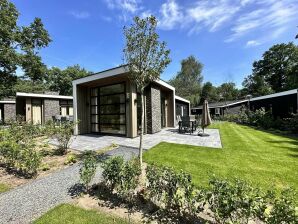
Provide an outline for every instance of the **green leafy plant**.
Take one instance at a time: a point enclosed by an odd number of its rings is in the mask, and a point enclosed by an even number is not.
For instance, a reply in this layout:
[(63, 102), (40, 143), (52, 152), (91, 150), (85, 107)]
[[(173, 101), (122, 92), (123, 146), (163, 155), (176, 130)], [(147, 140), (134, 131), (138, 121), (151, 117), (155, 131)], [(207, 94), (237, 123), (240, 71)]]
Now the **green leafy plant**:
[(75, 154), (71, 153), (68, 155), (67, 156), (67, 157), (64, 163), (65, 165), (72, 164), (76, 163), (77, 161), (77, 156)]
[(83, 157), (83, 161), (82, 166), (80, 169), (80, 178), (83, 183), (88, 191), (89, 191), (89, 185), (93, 178), (96, 172), (97, 164), (96, 153), (92, 151), (88, 151), (84, 153)]
[(131, 201), (139, 182), (139, 178), (141, 171), (139, 161), (135, 158), (125, 162), (123, 157), (117, 156), (111, 158), (107, 160), (102, 164), (103, 172), (103, 177), (107, 186), (108, 186), (111, 191), (116, 191), (117, 194), (124, 199)]
[(73, 132), (74, 127), (74, 123), (70, 122), (64, 122), (57, 126), (56, 127), (54, 123), (48, 124), (48, 131), (49, 136), (57, 140), (58, 144), (58, 153), (63, 155), (66, 154), (68, 149)]
[(195, 191), (190, 175), (182, 171), (177, 172), (171, 168), (152, 165), (148, 165), (146, 170), (147, 184), (147, 190), (150, 198), (154, 202), (168, 211), (175, 213), (179, 216), (183, 216), (189, 212), (192, 213), (196, 212), (200, 208), (202, 208), (201, 203), (197, 203), (195, 199), (197, 198), (199, 202), (201, 202), (201, 196), (199, 191)]
[(44, 163), (40, 165), (39, 169), (43, 171), (51, 170), (50, 169), (50, 168), (49, 164), (45, 163)]
[(288, 189), (284, 189), (281, 193), (280, 197), (275, 198), (273, 201), (271, 211), (270, 211), (268, 219), (267, 218), (266, 223), (275, 224), (293, 224), (298, 222), (298, 214), (296, 214), (295, 207), (295, 193), (293, 189), (289, 188)]

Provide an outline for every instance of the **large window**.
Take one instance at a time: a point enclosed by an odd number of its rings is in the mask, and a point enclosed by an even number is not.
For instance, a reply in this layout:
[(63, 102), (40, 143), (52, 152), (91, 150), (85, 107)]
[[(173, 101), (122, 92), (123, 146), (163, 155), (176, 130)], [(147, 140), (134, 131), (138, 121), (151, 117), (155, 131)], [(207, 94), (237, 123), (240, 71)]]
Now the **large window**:
[(92, 132), (100, 133), (121, 134), (126, 134), (126, 115), (125, 92), (125, 83), (120, 83), (122, 84), (118, 84), (101, 87), (91, 89), (91, 126)]

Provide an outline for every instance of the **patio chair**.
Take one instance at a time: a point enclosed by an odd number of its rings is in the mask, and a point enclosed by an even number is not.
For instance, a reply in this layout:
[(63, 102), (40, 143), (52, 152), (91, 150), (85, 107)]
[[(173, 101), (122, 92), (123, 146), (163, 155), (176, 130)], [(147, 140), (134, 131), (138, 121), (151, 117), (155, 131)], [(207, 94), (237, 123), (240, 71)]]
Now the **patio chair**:
[(63, 116), (59, 115), (55, 115), (55, 117), (56, 123), (60, 124), (61, 122), (61, 117)]
[(184, 116), (186, 117), (182, 117), (181, 125), (180, 129), (181, 127), (181, 131), (185, 132), (183, 133), (188, 133), (192, 134), (193, 132), (193, 123), (188, 116)]
[(64, 122), (68, 121), (67, 120), (66, 116), (61, 116), (61, 123)]

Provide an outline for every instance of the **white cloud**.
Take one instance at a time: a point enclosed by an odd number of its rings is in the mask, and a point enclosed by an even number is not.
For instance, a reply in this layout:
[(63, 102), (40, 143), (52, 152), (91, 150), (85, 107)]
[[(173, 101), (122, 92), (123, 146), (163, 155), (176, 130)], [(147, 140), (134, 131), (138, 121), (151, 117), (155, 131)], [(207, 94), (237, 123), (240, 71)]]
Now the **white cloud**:
[(90, 17), (90, 13), (85, 11), (70, 11), (69, 14), (78, 19), (86, 19)]
[(161, 17), (159, 18), (159, 22), (158, 26), (161, 28), (166, 29), (173, 29), (176, 25), (180, 24), (183, 20), (183, 15), (181, 11), (181, 9), (175, 1), (176, 0), (167, 0), (167, 2), (163, 3), (161, 6), (160, 11)]
[(107, 4), (108, 8), (113, 9), (118, 9), (122, 10), (126, 12), (133, 13), (137, 12), (140, 8), (139, 3), (140, 5), (140, 1), (138, 0), (105, 0), (105, 1)]
[(249, 40), (251, 41), (247, 41), (246, 46), (246, 47), (250, 47), (257, 46), (261, 44), (259, 41), (255, 40)]
[(196, 33), (202, 30), (206, 30), (210, 32), (215, 32), (224, 28), (228, 30), (229, 34), (225, 37), (225, 42), (232, 42), (242, 38), (246, 38), (246, 42), (246, 46), (256, 46), (266, 42), (265, 34), (271, 36), (266, 38), (272, 40), (279, 37), (286, 30), (293, 26), (293, 22), (298, 20), (298, 0), (194, 0), (189, 2), (176, 0), (165, 0), (158, 8), (154, 10), (142, 4), (146, 1), (138, 0), (104, 0), (109, 9), (120, 11), (114, 14), (123, 21), (128, 21), (135, 15), (139, 15), (143, 18), (153, 14), (158, 18), (158, 28), (166, 30), (181, 29), (185, 30), (190, 34)]
[(198, 1), (193, 7), (186, 10), (186, 17), (187, 21), (192, 22), (194, 25), (196, 30), (197, 29), (203, 27), (207, 27), (207, 29), (211, 32), (213, 32), (217, 30), (233, 17), (239, 10), (240, 6), (235, 4), (231, 1), (225, 0), (218, 0), (214, 1)]
[(145, 18), (150, 16), (154, 14), (149, 10), (145, 10), (147, 11), (143, 11), (140, 15), (141, 18)]
[(259, 1), (257, 5), (258, 9), (245, 13), (238, 17), (237, 21), (233, 25), (231, 29), (232, 34), (226, 39), (226, 42), (231, 42), (243, 36), (248, 33), (253, 32), (258, 32), (266, 30), (272, 30), (269, 32), (274, 32), (277, 36), (281, 34), (280, 31), (281, 29), (289, 26), (290, 22), (295, 21), (293, 20), (298, 20), (298, 16), (297, 12), (298, 8), (298, 0), (285, 0), (283, 1), (268, 1), (270, 2), (263, 1)]

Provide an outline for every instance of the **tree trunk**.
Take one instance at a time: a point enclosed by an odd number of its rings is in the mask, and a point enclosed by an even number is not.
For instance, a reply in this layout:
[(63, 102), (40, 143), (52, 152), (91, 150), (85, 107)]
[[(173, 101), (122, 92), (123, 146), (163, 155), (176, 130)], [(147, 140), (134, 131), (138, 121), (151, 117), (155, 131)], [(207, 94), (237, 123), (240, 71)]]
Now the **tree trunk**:
[(141, 90), (141, 131), (140, 136), (139, 153), (139, 158), (141, 168), (142, 166), (142, 161), (143, 163), (142, 158), (143, 145), (143, 141), (144, 125), (144, 101), (143, 90)]

